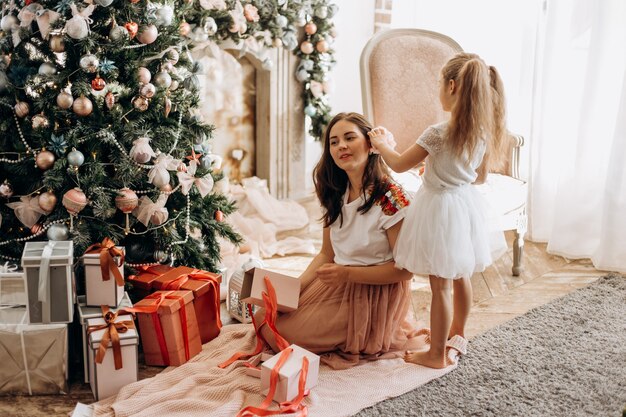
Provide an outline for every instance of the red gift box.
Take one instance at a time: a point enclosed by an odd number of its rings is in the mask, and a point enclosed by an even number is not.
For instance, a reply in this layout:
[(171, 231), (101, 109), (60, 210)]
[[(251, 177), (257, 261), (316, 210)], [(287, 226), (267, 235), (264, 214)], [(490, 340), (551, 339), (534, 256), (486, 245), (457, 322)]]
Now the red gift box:
[(190, 291), (158, 291), (141, 300), (132, 308), (125, 308), (126, 311), (137, 313), (141, 339), (143, 347), (145, 364), (158, 366), (181, 365), (200, 352), (202, 348), (195, 313), (192, 302), (194, 294)]
[(136, 297), (132, 299), (142, 299), (154, 292), (153, 283), (158, 277), (174, 268), (167, 265), (154, 265), (152, 266), (139, 266), (137, 269), (138, 273), (135, 275), (131, 275), (127, 277), (127, 281), (132, 284), (133, 288), (132, 292)]
[(220, 315), (220, 289), (221, 275), (205, 271), (183, 266), (179, 266), (159, 276), (151, 282), (152, 288), (159, 290), (185, 290), (192, 291), (194, 295), (193, 303), (198, 323), (201, 340), (203, 344), (213, 340), (220, 332), (222, 326)]

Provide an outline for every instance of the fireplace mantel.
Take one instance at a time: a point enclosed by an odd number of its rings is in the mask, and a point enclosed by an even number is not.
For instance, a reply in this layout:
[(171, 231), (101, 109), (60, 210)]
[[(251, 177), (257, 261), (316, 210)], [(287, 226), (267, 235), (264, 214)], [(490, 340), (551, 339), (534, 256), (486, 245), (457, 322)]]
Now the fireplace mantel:
[[(298, 59), (292, 52), (282, 48), (275, 48), (256, 52), (245, 47), (243, 43), (226, 42), (218, 46), (236, 57), (245, 56), (256, 68), (256, 147), (256, 176), (267, 180), (271, 195), (276, 197), (298, 199), (309, 195), (311, 190), (309, 178), (310, 174), (307, 170), (305, 121), (301, 96), (303, 87), (294, 77)], [(193, 51), (194, 60), (210, 54), (215, 45), (210, 45), (204, 48), (198, 48)], [(201, 91), (201, 104), (203, 95), (212, 93), (209, 85), (206, 91)], [(272, 66), (264, 65), (268, 59), (272, 62)], [(219, 129), (229, 127), (215, 126)], [(211, 120), (204, 121), (212, 124)]]

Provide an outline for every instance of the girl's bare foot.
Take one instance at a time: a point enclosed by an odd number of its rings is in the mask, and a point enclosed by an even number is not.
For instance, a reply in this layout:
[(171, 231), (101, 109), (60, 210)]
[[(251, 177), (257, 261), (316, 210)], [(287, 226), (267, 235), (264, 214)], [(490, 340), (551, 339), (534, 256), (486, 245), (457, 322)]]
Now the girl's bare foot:
[(429, 351), (421, 351), (419, 352), (407, 352), (404, 357), (405, 362), (407, 362), (425, 366), (430, 368), (439, 369), (445, 368), (447, 365), (446, 361), (445, 356), (441, 355), (434, 355)]

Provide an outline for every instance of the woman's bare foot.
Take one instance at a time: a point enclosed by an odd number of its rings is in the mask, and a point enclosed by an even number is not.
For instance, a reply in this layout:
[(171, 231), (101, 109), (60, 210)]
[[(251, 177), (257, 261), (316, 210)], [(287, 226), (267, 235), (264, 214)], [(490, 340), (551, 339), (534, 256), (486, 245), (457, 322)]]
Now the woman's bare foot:
[(425, 366), (430, 368), (439, 369), (445, 368), (447, 365), (446, 360), (444, 355), (435, 355), (431, 354), (431, 351), (421, 351), (419, 352), (407, 352), (404, 357), (405, 362), (407, 362)]

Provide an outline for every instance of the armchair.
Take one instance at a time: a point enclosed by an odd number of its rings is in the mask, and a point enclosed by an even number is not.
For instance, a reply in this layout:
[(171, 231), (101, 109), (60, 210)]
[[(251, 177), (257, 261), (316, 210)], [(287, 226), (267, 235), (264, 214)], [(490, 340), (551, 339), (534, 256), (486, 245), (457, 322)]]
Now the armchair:
[[(462, 51), (458, 43), (446, 36), (435, 32), (418, 29), (393, 29), (380, 32), (370, 39), (361, 54), (360, 69), (364, 115), (375, 125), (383, 125), (393, 132), (400, 153), (413, 144), (422, 132), (429, 126), (445, 120), (448, 116), (441, 108), (437, 80), (442, 66), (455, 54)], [(521, 264), (526, 224), (527, 183), (519, 177), (520, 148), (525, 143), (522, 136), (509, 133), (509, 145), (502, 170), (488, 173), (485, 183), (476, 185), (500, 215), (502, 231), (514, 230), (512, 275), (518, 276), (522, 269)], [(409, 191), (415, 192), (421, 184), (418, 168), (414, 168), (406, 173), (394, 174), (394, 178)]]

